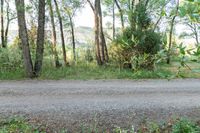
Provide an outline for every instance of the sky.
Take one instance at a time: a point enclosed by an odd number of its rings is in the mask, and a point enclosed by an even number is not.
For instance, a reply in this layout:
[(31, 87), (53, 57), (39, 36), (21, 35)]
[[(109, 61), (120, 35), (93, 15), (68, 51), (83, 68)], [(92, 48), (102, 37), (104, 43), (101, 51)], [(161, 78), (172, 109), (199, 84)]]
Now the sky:
[(76, 27), (83, 26), (90, 27), (94, 27), (94, 16), (92, 11), (88, 5), (86, 5), (85, 8), (78, 12), (74, 20), (75, 24)]
[[(77, 14), (74, 19), (75, 26), (78, 27), (82, 26), (89, 27), (94, 27), (94, 16), (92, 11), (89, 6), (90, 5), (86, 5), (85, 8), (84, 8), (81, 10), (77, 12)], [(10, 26), (10, 30), (18, 30), (18, 27), (16, 22), (13, 22)], [(10, 6), (13, 8), (15, 8), (15, 6), (13, 5)]]

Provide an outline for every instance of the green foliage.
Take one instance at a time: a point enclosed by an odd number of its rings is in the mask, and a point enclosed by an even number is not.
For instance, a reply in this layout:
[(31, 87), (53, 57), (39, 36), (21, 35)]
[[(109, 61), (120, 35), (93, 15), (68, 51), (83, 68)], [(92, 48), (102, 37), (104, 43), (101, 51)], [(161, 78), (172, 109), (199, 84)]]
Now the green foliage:
[[(161, 69), (162, 68), (157, 69), (153, 71), (143, 70), (139, 70), (135, 72), (133, 72), (133, 70), (124, 69), (120, 69), (114, 66), (104, 66), (100, 67), (93, 63), (84, 64), (80, 62), (78, 62), (79, 65), (72, 66), (70, 67), (54, 68), (50, 63), (47, 65), (48, 62), (44, 61), (45, 65), (41, 74), (40, 79), (51, 79), (55, 80), (62, 79), (87, 80), (92, 79), (141, 79), (146, 78), (144, 79), (153, 78), (166, 78), (172, 75), (170, 71)], [(1, 71), (0, 74), (0, 80), (16, 80), (24, 79), (25, 72), (24, 71), (22, 67), (21, 69), (13, 70), (14, 71), (10, 70)]]
[(136, 6), (135, 9), (132, 9), (128, 12), (130, 12), (129, 15), (129, 20), (130, 22), (128, 23), (132, 24), (130, 26), (133, 30), (135, 29), (137, 30), (148, 29), (151, 23), (151, 20), (148, 13), (147, 12), (147, 7), (145, 5), (144, 1), (140, 1)]
[(30, 133), (35, 131), (36, 132), (31, 125), (27, 123), (24, 119), (20, 118), (13, 118), (11, 119), (10, 119), (6, 121), (1, 121), (0, 124), (0, 133)]
[(196, 51), (195, 51), (190, 55), (197, 56), (195, 57), (200, 58), (200, 46), (198, 47), (197, 47)]
[(126, 29), (122, 35), (117, 38), (113, 44), (115, 45), (110, 49), (112, 49), (111, 54), (113, 54), (116, 59), (117, 56), (119, 61), (124, 63), (127, 62), (131, 62), (133, 66), (139, 66), (140, 69), (153, 69), (154, 62), (155, 56), (158, 52), (160, 49), (161, 40), (159, 39), (161, 38), (160, 35), (150, 30), (144, 31), (145, 32), (137, 31), (133, 31), (129, 28), (130, 29)]
[(182, 119), (178, 120), (173, 126), (172, 129), (172, 133), (199, 133), (200, 131), (200, 127), (195, 124), (192, 122), (186, 119)]
[(43, 79), (76, 79), (74, 80), (80, 79), (84, 80), (93, 79), (140, 79), (147, 78), (145, 79), (152, 78), (166, 78), (169, 74), (170, 76), (170, 71), (162, 70), (163, 69), (158, 69), (154, 71), (141, 70), (136, 72), (134, 72), (131, 70), (121, 69), (121, 70), (115, 67), (111, 66), (106, 66), (100, 67), (96, 65), (91, 63), (87, 65), (83, 64), (82, 64), (79, 62), (80, 65), (71, 67), (63, 68), (56, 69), (56, 68), (49, 67), (45, 67), (40, 78)]
[(181, 69), (185, 68), (188, 69), (190, 71), (199, 73), (199, 70), (193, 70), (190, 66), (191, 62), (199, 63), (200, 56), (200, 52), (199, 48), (195, 49), (188, 49), (187, 51), (186, 46), (183, 46), (183, 44), (180, 44), (177, 48), (179, 52), (179, 55), (177, 57), (179, 64), (177, 72), (175, 76), (178, 77), (185, 77), (182, 75), (182, 71), (186, 71)]
[(15, 70), (17, 70), (23, 67), (22, 56), (21, 50), (20, 50), (16, 47), (10, 47), (7, 49), (0, 49), (0, 73), (4, 71)]
[(147, 10), (143, 2), (140, 2), (136, 7), (134, 11), (130, 10), (129, 20), (130, 22), (130, 27), (125, 29), (122, 34), (117, 36), (117, 38), (114, 42), (113, 44), (117, 47), (118, 51), (116, 50), (115, 49), (116, 53), (115, 55), (119, 54), (121, 55), (119, 59), (120, 61), (127, 62), (131, 62), (134, 67), (135, 65), (134, 69), (151, 69), (151, 71), (154, 67), (154, 57), (160, 49), (161, 41), (161, 36), (157, 33), (156, 33), (152, 30), (151, 29), (151, 20), (148, 16)]
[(200, 1), (198, 0), (184, 0), (184, 2), (180, 8), (179, 13), (180, 16), (183, 17), (188, 16), (191, 21), (199, 23), (200, 21)]
[(92, 53), (92, 51), (88, 48), (86, 51), (85, 56), (85, 60), (88, 62), (92, 62), (94, 59)]
[(143, 54), (148, 54), (155, 55), (160, 49), (160, 45), (161, 43), (160, 38), (161, 38), (159, 34), (156, 33), (151, 30), (147, 30), (149, 31), (142, 32), (141, 34), (135, 34), (135, 35), (138, 41), (139, 40), (140, 40), (137, 47), (138, 51)]
[[(148, 123), (143, 123), (140, 127), (136, 128), (133, 126), (125, 128), (118, 127), (109, 129), (109, 130), (99, 128), (98, 125), (96, 118), (94, 118), (94, 120), (93, 124), (89, 125), (83, 125), (87, 123), (82, 123), (80, 131), (82, 132), (80, 133), (92, 133), (109, 132), (109, 131), (113, 133), (199, 133), (200, 131), (200, 127), (194, 122), (184, 118), (176, 119), (171, 119), (167, 122), (153, 123), (152, 122)], [(13, 117), (15, 118), (5, 119), (1, 119), (0, 122), (0, 133), (48, 133), (50, 128), (51, 131), (51, 125), (48, 127), (44, 125), (37, 126), (33, 124), (32, 124), (27, 120), (23, 118), (19, 117)], [(63, 127), (60, 131), (59, 133), (66, 133), (69, 131)]]

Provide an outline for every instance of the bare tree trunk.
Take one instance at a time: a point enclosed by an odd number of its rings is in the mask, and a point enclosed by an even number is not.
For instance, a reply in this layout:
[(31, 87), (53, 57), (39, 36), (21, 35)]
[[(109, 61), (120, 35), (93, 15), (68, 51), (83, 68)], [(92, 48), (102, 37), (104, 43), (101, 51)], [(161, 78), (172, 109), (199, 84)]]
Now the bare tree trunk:
[(103, 65), (106, 61), (107, 63), (109, 59), (108, 54), (106, 42), (103, 29), (103, 24), (102, 13), (100, 0), (99, 1), (98, 7), (99, 5), (98, 9), (99, 15), (99, 22), (100, 36), (100, 44), (102, 48), (101, 51), (102, 49), (102, 59)]
[(43, 58), (44, 49), (44, 45), (45, 29), (45, 0), (39, 0), (39, 5), (38, 22), (37, 37), (37, 42), (36, 57), (34, 70), (35, 72), (35, 76), (39, 76), (40, 71), (41, 73)]
[(118, 0), (114, 0), (117, 7), (119, 11), (120, 15), (121, 22), (122, 28), (122, 32), (124, 29), (124, 19), (123, 12), (119, 4)]
[[(105, 50), (105, 59), (107, 63), (109, 60), (109, 58), (107, 46), (106, 44), (104, 48)], [(105, 39), (105, 38), (104, 37), (104, 39)]]
[(102, 15), (101, 6), (100, 0), (95, 0), (94, 7), (92, 4), (90, 0), (87, 0), (94, 13), (95, 19), (95, 36), (96, 52), (96, 57), (98, 65), (103, 65), (107, 60), (108, 62), (108, 55), (106, 43), (104, 35), (103, 30)]
[(115, 38), (115, 32), (116, 34), (115, 27), (115, 1), (113, 0), (113, 5), (112, 9), (113, 13), (113, 28), (112, 26), (113, 30), (113, 41)]
[(102, 65), (103, 64), (101, 58), (100, 44), (99, 35), (100, 37), (99, 26), (99, 17), (98, 13), (96, 9), (97, 6), (98, 8), (98, 1), (96, 0), (95, 1), (94, 7), (92, 4), (90, 0), (87, 0), (87, 2), (88, 2), (90, 6), (93, 11), (94, 15), (95, 27), (95, 38), (96, 52), (96, 57), (97, 63), (98, 65)]
[(197, 46), (196, 44), (197, 48), (199, 45), (199, 35), (197, 30), (197, 26), (198, 25), (194, 24), (194, 31), (196, 42)]
[(162, 11), (164, 7), (167, 7), (165, 6), (169, 3), (168, 2), (164, 2), (166, 3), (162, 6), (159, 17), (155, 24), (153, 28), (153, 31), (155, 31), (158, 26), (158, 25), (162, 19), (163, 17), (162, 12), (164, 11)]
[(99, 35), (100, 37), (99, 32), (99, 17), (96, 11), (95, 12), (95, 37), (96, 51), (96, 57), (98, 65), (102, 65), (102, 63), (100, 51), (100, 44)]
[(4, 41), (6, 47), (8, 44), (8, 36), (9, 28), (11, 21), (17, 18), (16, 16), (15, 16), (11, 18), (10, 17), (10, 11), (9, 13), (10, 9), (10, 5), (9, 0), (5, 0), (5, 1), (7, 5), (6, 11), (7, 19), (5, 32)]
[(5, 45), (7, 45), (8, 39), (8, 34), (10, 22), (9, 9), (9, 2), (8, 1), (4, 1), (7, 3), (6, 15), (7, 13), (7, 23), (5, 33), (5, 42), (4, 40)]
[(161, 14), (158, 20), (157, 20), (155, 25), (154, 26), (153, 31), (155, 31), (162, 18), (162, 16)]
[(25, 16), (25, 9), (24, 0), (15, 0), (16, 7), (17, 11), (18, 24), (19, 28), (19, 34), (22, 45), (23, 56), (25, 68), (27, 76), (31, 78), (34, 77), (33, 68), (30, 52), (29, 45), (27, 30)]
[(52, 47), (53, 46), (52, 50), (53, 49), (54, 58), (55, 62), (55, 66), (58, 67), (60, 67), (60, 65), (57, 51), (56, 46), (56, 42), (57, 44), (56, 39), (56, 33), (55, 24), (53, 10), (51, 0), (48, 1), (50, 11), (50, 15), (52, 28), (52, 45), (53, 43)]
[(75, 38), (74, 27), (72, 17), (69, 13), (68, 15), (70, 20), (71, 34), (72, 38), (73, 50), (73, 54), (74, 62), (76, 62), (76, 47)]
[(198, 24), (193, 23), (195, 24), (191, 23), (192, 24), (188, 23), (187, 24), (190, 28), (194, 34), (194, 37), (196, 41), (196, 47), (200, 46), (199, 45), (199, 40), (198, 27), (199, 27)]
[(1, 0), (1, 37), (2, 47), (4, 48), (8, 47), (5, 45), (4, 30), (4, 0)]
[(66, 53), (65, 42), (63, 28), (63, 24), (62, 19), (58, 5), (56, 0), (54, 0), (55, 5), (56, 7), (56, 11), (57, 13), (60, 26), (61, 40), (62, 43), (63, 57), (65, 65), (66, 67), (68, 63), (67, 62), (67, 57)]
[(178, 1), (176, 9), (176, 13), (173, 17), (171, 23), (169, 37), (169, 46), (167, 56), (167, 64), (170, 64), (171, 60), (171, 55), (172, 41), (173, 32), (175, 20), (178, 14), (179, 6), (179, 0)]
[(16, 18), (11, 18), (10, 20), (10, 17), (7, 21), (7, 23), (5, 33), (5, 40), (4, 38), (5, 41), (4, 42), (7, 47), (8, 44), (8, 34), (11, 21), (15, 19)]
[(100, 0), (96, 0), (95, 4), (95, 8), (99, 18), (99, 38), (101, 53), (101, 58), (103, 65), (105, 61), (105, 51), (104, 53), (105, 49), (104, 48), (106, 44), (104, 43), (106, 43), (105, 40), (103, 30), (102, 24), (103, 26), (102, 22), (103, 24), (102, 20), (101, 5)]

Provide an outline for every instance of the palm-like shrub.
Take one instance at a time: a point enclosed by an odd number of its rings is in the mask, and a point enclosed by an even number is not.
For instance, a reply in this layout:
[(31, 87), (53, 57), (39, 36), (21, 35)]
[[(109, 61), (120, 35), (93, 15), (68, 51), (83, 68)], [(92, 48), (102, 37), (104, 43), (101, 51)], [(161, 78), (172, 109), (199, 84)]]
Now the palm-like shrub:
[[(151, 20), (148, 16), (145, 5), (141, 2), (140, 2), (133, 11), (130, 12), (129, 18), (130, 26), (124, 30), (122, 34), (118, 35), (116, 40), (113, 43), (113, 47), (117, 47), (119, 51), (115, 52), (120, 55), (120, 59), (126, 62), (132, 63), (132, 67), (133, 65), (135, 69), (151, 69), (151, 71), (154, 67), (154, 57), (160, 49), (161, 41), (161, 35), (155, 32), (151, 29)], [(145, 60), (143, 61), (140, 60)]]

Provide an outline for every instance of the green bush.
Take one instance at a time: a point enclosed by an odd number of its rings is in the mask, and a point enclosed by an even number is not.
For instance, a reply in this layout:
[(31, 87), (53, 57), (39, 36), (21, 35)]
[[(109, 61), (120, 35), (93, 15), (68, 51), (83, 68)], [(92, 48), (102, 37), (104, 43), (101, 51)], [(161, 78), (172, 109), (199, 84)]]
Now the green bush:
[(10, 47), (7, 49), (0, 49), (0, 71), (3, 71), (16, 70), (23, 67), (23, 63), (22, 58), (21, 50), (17, 49), (19, 48), (14, 47)]
[[(155, 58), (153, 57), (157, 54), (161, 47), (161, 38), (160, 34), (154, 32), (151, 28), (151, 20), (148, 16), (145, 5), (141, 1), (136, 7), (132, 14), (131, 12), (132, 17), (129, 17), (130, 21), (130, 26), (124, 30), (122, 34), (118, 35), (116, 40), (113, 43), (112, 49), (114, 47), (118, 48), (116, 50), (111, 52), (114, 55), (121, 55), (119, 56), (114, 56), (116, 57), (120, 57), (117, 59), (121, 61), (118, 62), (127, 62), (132, 63), (132, 66), (135, 66), (135, 69), (152, 69), (154, 68), (154, 64)], [(141, 59), (143, 60), (145, 59), (145, 61), (140, 61)], [(144, 57), (148, 57), (148, 58), (144, 58)]]
[(190, 121), (186, 119), (182, 119), (178, 120), (173, 126), (172, 129), (172, 133), (199, 133), (200, 131), (200, 127)]
[(34, 131), (33, 127), (29, 124), (23, 119), (19, 118), (12, 118), (12, 119), (5, 121), (1, 121), (0, 124), (0, 133), (29, 133), (34, 132)]
[(84, 56), (85, 56), (85, 60), (88, 62), (92, 62), (94, 59), (92, 54), (92, 50), (88, 48), (87, 49)]

